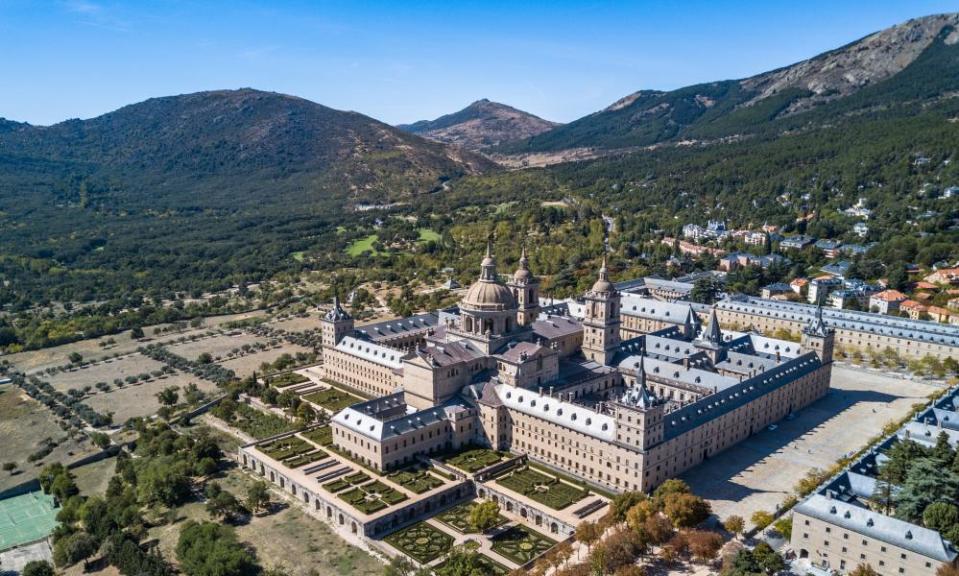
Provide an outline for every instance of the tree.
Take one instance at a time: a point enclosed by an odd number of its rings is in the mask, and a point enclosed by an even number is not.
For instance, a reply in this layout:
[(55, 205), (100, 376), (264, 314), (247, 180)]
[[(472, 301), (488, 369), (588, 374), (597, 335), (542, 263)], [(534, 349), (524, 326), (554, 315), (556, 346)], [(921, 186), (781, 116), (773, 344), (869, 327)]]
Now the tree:
[(634, 505), (626, 514), (626, 521), (628, 526), (634, 530), (638, 531), (642, 529), (648, 519), (658, 514), (658, 513), (652, 500), (646, 499)]
[(849, 571), (849, 576), (880, 576), (868, 563), (866, 564), (860, 564), (855, 567), (850, 573)]
[(784, 559), (767, 543), (761, 540), (752, 551), (752, 555), (761, 569), (767, 574), (774, 574), (786, 568)]
[(792, 526), (793, 524), (791, 516), (783, 516), (776, 520), (773, 525), (776, 531), (778, 532), (787, 540), (791, 540)]
[(191, 576), (245, 576), (259, 572), (259, 568), (252, 553), (242, 546), (237, 540), (234, 530), (230, 527), (209, 522), (199, 523), (191, 520), (186, 523), (181, 530), (176, 549), (176, 555), (182, 569)]
[(627, 491), (615, 496), (610, 505), (611, 514), (620, 522), (627, 520), (627, 512), (640, 502), (647, 500), (646, 495), (641, 492), (631, 491)]
[(144, 338), (145, 336), (143, 329), (139, 326), (134, 326), (131, 331), (131, 338), (135, 340), (139, 340)]
[(484, 532), (496, 525), (499, 520), (500, 507), (496, 502), (490, 501), (484, 501), (473, 506), (469, 515), (469, 521), (472, 527), (480, 532)]
[(951, 564), (943, 564), (937, 569), (936, 576), (959, 576), (959, 568)]
[(482, 568), (480, 556), (477, 552), (469, 550), (462, 546), (458, 546), (451, 549), (447, 555), (447, 559), (441, 572), (442, 576), (484, 576), (487, 572)]
[(178, 393), (179, 387), (175, 386), (171, 386), (165, 388), (155, 394), (160, 403), (165, 406), (172, 406), (176, 404), (180, 398)]
[(697, 525), (706, 520), (711, 513), (711, 506), (703, 499), (690, 493), (676, 493), (668, 495), (665, 499), (663, 510), (664, 514), (671, 520), (674, 526), (679, 527), (692, 527)]
[(721, 535), (715, 532), (698, 530), (690, 530), (685, 533), (689, 544), (689, 549), (695, 559), (704, 562), (714, 559), (722, 546), (723, 542)]
[(233, 521), (244, 512), (242, 505), (233, 494), (225, 490), (216, 482), (212, 482), (206, 487), (205, 494), (207, 501), (206, 508), (209, 513), (215, 517), (221, 518), (227, 521)]
[(394, 556), (390, 561), (385, 568), (383, 574), (385, 576), (411, 576), (415, 570), (415, 567), (410, 560), (403, 556)]
[(54, 576), (54, 569), (49, 562), (42, 560), (34, 560), (27, 563), (23, 568), (21, 572), (21, 576)]
[(696, 280), (690, 294), (690, 299), (694, 302), (705, 304), (713, 304), (722, 288), (718, 281), (711, 276), (706, 276)]
[(73, 364), (77, 364), (83, 361), (83, 355), (78, 352), (71, 352), (68, 357), (69, 361)]
[(745, 522), (743, 518), (737, 515), (730, 515), (723, 523), (724, 528), (728, 531), (735, 537), (741, 535), (745, 528)]
[(270, 502), (270, 494), (267, 484), (263, 481), (257, 481), (249, 486), (247, 493), (247, 506), (255, 513), (268, 507)]
[(80, 530), (59, 539), (54, 546), (53, 556), (55, 564), (60, 567), (64, 567), (72, 565), (91, 556), (97, 551), (98, 545), (95, 539), (89, 534)]
[(662, 515), (655, 514), (647, 517), (643, 524), (641, 532), (646, 538), (651, 545), (661, 545), (669, 541), (675, 532), (670, 521)]
[(943, 502), (935, 502), (926, 507), (922, 514), (923, 525), (934, 530), (944, 533), (959, 523), (959, 507), (951, 503)]
[(937, 461), (931, 458), (922, 458), (915, 461), (909, 470), (900, 490), (895, 496), (896, 504), (896, 516), (901, 519), (909, 521), (915, 521), (920, 518), (926, 507), (935, 502), (944, 501), (954, 501), (959, 493), (959, 477), (947, 468), (943, 469)]
[(589, 552), (591, 552), (592, 546), (599, 538), (600, 534), (596, 524), (592, 522), (584, 521), (576, 526), (575, 535), (575, 539), (579, 542), (586, 545)]
[(754, 526), (761, 531), (768, 527), (773, 522), (774, 518), (772, 514), (766, 511), (758, 510), (752, 514), (750, 519)]

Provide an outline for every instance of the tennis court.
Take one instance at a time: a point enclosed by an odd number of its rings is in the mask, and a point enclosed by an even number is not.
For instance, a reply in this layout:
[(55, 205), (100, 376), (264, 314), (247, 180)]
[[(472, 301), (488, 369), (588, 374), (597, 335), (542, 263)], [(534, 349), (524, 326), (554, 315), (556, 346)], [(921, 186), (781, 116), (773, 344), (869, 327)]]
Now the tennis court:
[(56, 510), (53, 497), (37, 491), (6, 499), (0, 501), (0, 551), (43, 539), (51, 533), (56, 524)]

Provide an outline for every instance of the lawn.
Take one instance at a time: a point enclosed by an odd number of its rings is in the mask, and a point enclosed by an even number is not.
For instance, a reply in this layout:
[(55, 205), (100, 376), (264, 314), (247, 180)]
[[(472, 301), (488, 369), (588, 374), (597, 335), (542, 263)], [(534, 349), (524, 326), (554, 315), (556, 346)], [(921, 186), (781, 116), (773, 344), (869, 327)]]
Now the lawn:
[(300, 433), (303, 437), (321, 446), (327, 446), (331, 445), (333, 441), (332, 436), (332, 429), (328, 426), (323, 426), (309, 431)]
[(453, 538), (424, 522), (420, 522), (410, 527), (385, 537), (385, 541), (398, 550), (409, 556), (418, 562), (425, 564), (449, 552), (453, 543)]
[(472, 473), (487, 467), (500, 461), (504, 458), (503, 454), (487, 448), (473, 448), (459, 453), (452, 456), (445, 457), (443, 461), (449, 465), (454, 466), (467, 472)]
[(347, 407), (363, 401), (358, 397), (333, 388), (319, 391), (303, 396), (303, 399), (316, 404), (331, 412), (337, 412)]
[(418, 230), (420, 242), (430, 242), (428, 241), (438, 242), (441, 238), (440, 234), (431, 229), (427, 228), (419, 228)]
[(524, 526), (517, 525), (496, 536), (492, 542), (492, 550), (519, 565), (523, 565), (531, 561), (544, 553), (554, 546), (556, 542)]
[(283, 388), (292, 385), (308, 382), (310, 380), (301, 374), (294, 372), (287, 372), (281, 374), (275, 375), (268, 378), (268, 384), (278, 388)]
[(387, 474), (387, 478), (396, 483), (417, 494), (421, 494), (428, 491), (443, 485), (445, 482), (441, 479), (431, 474), (427, 470), (423, 470), (416, 467), (413, 467)]
[(495, 480), (501, 485), (557, 510), (563, 509), (585, 497), (589, 493), (582, 488), (565, 483), (558, 479), (528, 468), (523, 468)]
[[(474, 501), (460, 504), (443, 512), (435, 517), (439, 521), (464, 534), (469, 534), (478, 532), (472, 525), (469, 518), (471, 510), (479, 503)], [(506, 518), (500, 515), (497, 522), (494, 526), (499, 526), (507, 522)]]
[(370, 252), (372, 255), (376, 255), (377, 251), (373, 249), (373, 244), (377, 239), (377, 234), (373, 234), (354, 241), (347, 247), (346, 251), (349, 256), (353, 257), (357, 257), (366, 252)]

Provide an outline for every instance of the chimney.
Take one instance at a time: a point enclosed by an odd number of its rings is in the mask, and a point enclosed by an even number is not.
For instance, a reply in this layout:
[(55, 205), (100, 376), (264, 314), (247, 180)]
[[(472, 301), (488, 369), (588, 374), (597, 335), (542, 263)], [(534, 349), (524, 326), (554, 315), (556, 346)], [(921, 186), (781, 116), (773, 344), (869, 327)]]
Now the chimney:
[(554, 387), (552, 386), (550, 386), (549, 389), (549, 397), (552, 398), (553, 396)]
[(541, 386), (538, 387), (538, 392), (539, 396), (542, 396), (543, 394), (543, 387)]

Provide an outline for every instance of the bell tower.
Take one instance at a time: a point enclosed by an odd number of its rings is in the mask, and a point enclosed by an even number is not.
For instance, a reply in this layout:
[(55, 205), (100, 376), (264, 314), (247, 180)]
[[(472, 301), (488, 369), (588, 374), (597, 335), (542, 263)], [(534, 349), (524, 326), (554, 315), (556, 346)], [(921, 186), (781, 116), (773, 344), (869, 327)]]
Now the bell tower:
[(597, 280), (585, 297), (585, 305), (583, 325), (584, 329), (584, 336), (582, 350), (586, 357), (603, 365), (609, 365), (620, 343), (620, 314), (621, 296), (609, 280), (606, 257), (604, 256)]
[(508, 286), (512, 291), (518, 305), (517, 314), (517, 325), (522, 326), (530, 326), (536, 318), (539, 312), (539, 280), (530, 272), (526, 246), (524, 245), (517, 270)]

